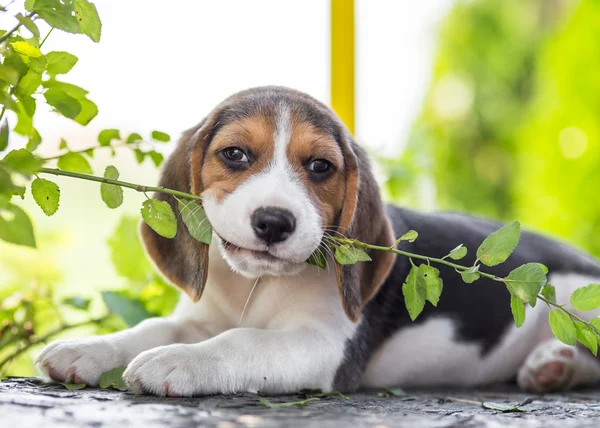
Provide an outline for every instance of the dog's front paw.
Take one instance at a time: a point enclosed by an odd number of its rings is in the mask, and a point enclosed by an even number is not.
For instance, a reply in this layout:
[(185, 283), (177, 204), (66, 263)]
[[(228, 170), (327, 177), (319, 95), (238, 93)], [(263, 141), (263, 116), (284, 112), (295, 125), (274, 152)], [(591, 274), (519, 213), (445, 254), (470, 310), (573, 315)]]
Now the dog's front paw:
[(181, 397), (188, 397), (196, 395), (204, 395), (222, 392), (223, 385), (217, 379), (220, 370), (217, 366), (220, 360), (215, 356), (205, 359), (196, 345), (189, 345), (177, 344), (157, 348), (143, 352), (130, 363), (124, 373), (123, 377), (133, 392), (140, 395), (145, 393), (162, 396)]
[(574, 373), (575, 365), (577, 361), (578, 349), (553, 339), (539, 344), (528, 357), (519, 371), (517, 380), (518, 384), (523, 390), (535, 392), (546, 392), (550, 391), (563, 390), (569, 387)]
[(101, 375), (107, 371), (125, 364), (122, 353), (114, 343), (100, 337), (90, 337), (82, 339), (60, 340), (47, 345), (36, 359), (35, 364), (43, 377), (53, 381), (69, 383), (83, 383), (94, 386), (98, 384)]

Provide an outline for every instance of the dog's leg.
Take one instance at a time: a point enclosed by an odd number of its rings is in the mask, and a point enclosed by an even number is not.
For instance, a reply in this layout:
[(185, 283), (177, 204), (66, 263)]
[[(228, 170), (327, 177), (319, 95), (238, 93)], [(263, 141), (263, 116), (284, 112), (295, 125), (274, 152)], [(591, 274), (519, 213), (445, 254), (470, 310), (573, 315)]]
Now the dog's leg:
[(151, 393), (156, 395), (179, 396), (205, 395), (222, 393), (227, 394), (245, 391), (271, 393), (292, 393), (304, 389), (320, 389), (330, 392), (336, 371), (343, 357), (345, 337), (337, 332), (329, 331), (323, 326), (265, 330), (249, 328), (240, 328), (227, 331), (202, 343), (191, 345), (171, 345), (144, 352), (131, 362), (124, 374), (124, 378), (135, 393)]
[(192, 343), (207, 339), (210, 335), (201, 323), (192, 320), (171, 318), (156, 318), (145, 320), (133, 328), (103, 336), (95, 336), (79, 339), (61, 340), (51, 343), (42, 350), (35, 363), (39, 371), (49, 380), (71, 383), (84, 383), (88, 385), (97, 385), (101, 374), (111, 369), (127, 365), (141, 352), (160, 346), (176, 343)]

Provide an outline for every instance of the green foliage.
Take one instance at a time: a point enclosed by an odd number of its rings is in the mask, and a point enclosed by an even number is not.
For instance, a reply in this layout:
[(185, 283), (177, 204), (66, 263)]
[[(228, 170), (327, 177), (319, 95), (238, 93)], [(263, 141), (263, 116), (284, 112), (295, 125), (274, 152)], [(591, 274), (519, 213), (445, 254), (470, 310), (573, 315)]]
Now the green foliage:
[(53, 51), (45, 55), (47, 62), (46, 71), (50, 76), (54, 76), (58, 74), (66, 74), (74, 67), (78, 60), (76, 56), (67, 52), (61, 51)]
[(597, 356), (598, 346), (598, 338), (595, 332), (589, 327), (585, 324), (576, 320), (574, 323), (575, 324), (577, 340), (585, 346), (591, 351), (594, 356)]
[(92, 174), (93, 172), (91, 167), (87, 159), (82, 155), (78, 153), (74, 152), (69, 152), (58, 159), (57, 165), (60, 169), (68, 171), (77, 172), (87, 174)]
[(167, 134), (163, 132), (159, 131), (152, 131), (151, 135), (153, 139), (158, 141), (161, 142), (169, 142), (170, 140), (170, 136)]
[(371, 259), (367, 253), (363, 250), (359, 248), (345, 244), (347, 245), (338, 245), (335, 250), (335, 260), (341, 265), (355, 264), (358, 262), (371, 261)]
[(600, 308), (600, 284), (590, 284), (586, 286), (579, 288), (572, 293), (570, 300), (571, 303), (575, 309), (582, 311), (594, 310), (595, 309)]
[(460, 272), (461, 276), (461, 277), (464, 282), (469, 284), (474, 282), (480, 278), (479, 269), (479, 265), (477, 265), (465, 270)]
[(511, 295), (511, 310), (515, 323), (516, 327), (521, 327), (525, 320), (525, 306), (523, 302), (519, 299)]
[(126, 384), (122, 376), (126, 368), (127, 367), (119, 367), (108, 371), (102, 374), (99, 380), (99, 387), (105, 389), (115, 389), (120, 391), (124, 391), (128, 389)]
[(25, 149), (19, 149), (9, 152), (0, 162), (1, 166), (8, 170), (26, 175), (29, 175), (36, 172), (40, 169), (42, 162)]
[(33, 226), (29, 217), (24, 210), (17, 206), (0, 197), (0, 239), (10, 243), (36, 248), (36, 243), (33, 231)]
[(439, 270), (429, 265), (425, 264), (421, 264), (419, 268), (422, 271), (426, 286), (426, 298), (433, 306), (437, 306), (438, 303), (443, 290), (443, 282), (439, 275)]
[(196, 201), (192, 200), (178, 200), (178, 207), (181, 217), (189, 232), (195, 239), (208, 245), (211, 243), (212, 235), (212, 229), (202, 205)]
[(110, 312), (120, 317), (129, 327), (133, 327), (145, 319), (151, 317), (151, 315), (140, 301), (131, 297), (125, 292), (118, 292), (106, 291), (101, 293), (103, 300)]
[(413, 265), (405, 282), (402, 287), (406, 307), (410, 317), (414, 321), (422, 311), (424, 308), (427, 295), (427, 284), (422, 270)]
[(311, 265), (317, 266), (323, 269), (327, 269), (327, 261), (323, 251), (319, 249), (312, 253), (307, 262)]
[(452, 250), (451, 251), (446, 257), (448, 257), (454, 260), (459, 260), (463, 258), (467, 255), (467, 248), (462, 244), (460, 244)]
[(495, 266), (505, 261), (515, 249), (520, 239), (520, 224), (516, 221), (504, 226), (487, 237), (480, 246), (477, 251), (477, 259), (487, 266)]
[(142, 204), (141, 215), (144, 220), (155, 232), (164, 237), (169, 238), (174, 238), (177, 232), (177, 221), (174, 213), (168, 202), (149, 199)]
[[(122, 187), (112, 184), (105, 183), (101, 183), (101, 197), (107, 206), (112, 209), (117, 208), (123, 203), (123, 191)], [(110, 165), (106, 167), (104, 174), (104, 178), (115, 180), (119, 179), (119, 172), (114, 166)]]
[(59, 209), (60, 189), (55, 183), (45, 179), (37, 178), (31, 184), (31, 190), (34, 200), (47, 216), (52, 216)]
[(547, 268), (539, 263), (528, 263), (512, 270), (504, 280), (512, 296), (516, 297), (523, 302), (531, 302), (536, 300), (538, 294), (546, 282)]
[(551, 311), (550, 310), (549, 318), (550, 326), (554, 335), (557, 338), (565, 344), (574, 346), (577, 342), (577, 331), (574, 323), (571, 317), (561, 310), (556, 309)]
[(112, 140), (119, 140), (121, 139), (120, 132), (118, 129), (105, 129), (100, 132), (98, 136), (98, 141), (100, 144), (100, 146), (108, 146), (110, 145)]

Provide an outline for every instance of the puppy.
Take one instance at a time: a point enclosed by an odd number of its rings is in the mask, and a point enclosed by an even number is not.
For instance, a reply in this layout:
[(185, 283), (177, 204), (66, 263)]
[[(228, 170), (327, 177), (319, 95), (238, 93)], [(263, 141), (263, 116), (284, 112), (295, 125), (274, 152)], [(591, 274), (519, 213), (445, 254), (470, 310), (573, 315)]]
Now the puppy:
[[(105, 336), (53, 342), (40, 353), (36, 365), (49, 380), (96, 385), (102, 372), (127, 365), (124, 377), (133, 392), (169, 396), (227, 394), (245, 391), (273, 394), (293, 393), (303, 388), (353, 392), (357, 387), (472, 386), (516, 379), (522, 388), (537, 391), (567, 388), (600, 380), (600, 365), (590, 354), (552, 339), (547, 320), (548, 308), (541, 304), (527, 310), (527, 322), (519, 330), (513, 326), (507, 287), (483, 278), (474, 284), (465, 284), (449, 266), (439, 266), (445, 289), (437, 307), (428, 306), (414, 323), (410, 319), (403, 300), (402, 285), (411, 267), (408, 259), (386, 252), (368, 251), (373, 261), (337, 266), (323, 240), (328, 236), (345, 236), (384, 247), (394, 246), (394, 239), (412, 228), (420, 233), (417, 242), (399, 244), (404, 249), (439, 258), (461, 243), (474, 250), (500, 224), (464, 215), (445, 213), (427, 215), (383, 204), (366, 155), (331, 110), (306, 94), (280, 87), (263, 87), (240, 92), (222, 102), (197, 127), (187, 130), (163, 170), (161, 186), (201, 195), (205, 211), (215, 233), (210, 247), (193, 239), (180, 221), (175, 239), (162, 238), (143, 223), (140, 231), (148, 254), (165, 277), (185, 292), (172, 316), (146, 320), (133, 328)], [(600, 263), (568, 246), (531, 233), (524, 233), (517, 249), (506, 263), (488, 270), (502, 277), (521, 264), (535, 261), (548, 265), (559, 302), (567, 302), (571, 291), (600, 277)], [(327, 270), (310, 265), (305, 262), (315, 250), (327, 256)], [(168, 202), (177, 213), (177, 203), (170, 195), (158, 194), (155, 198)], [(464, 262), (473, 263), (472, 251)]]

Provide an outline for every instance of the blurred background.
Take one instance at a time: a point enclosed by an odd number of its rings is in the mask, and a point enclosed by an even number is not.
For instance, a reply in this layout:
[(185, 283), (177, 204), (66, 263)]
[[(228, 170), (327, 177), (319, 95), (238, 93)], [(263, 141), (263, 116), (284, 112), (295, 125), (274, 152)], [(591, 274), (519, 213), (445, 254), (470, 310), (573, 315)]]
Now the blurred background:
[[(355, 0), (355, 108), (354, 129), (357, 139), (371, 152), (387, 200), (420, 210), (459, 210), (504, 220), (520, 220), (525, 228), (551, 234), (600, 256), (600, 204), (594, 200), (600, 186), (600, 2), (591, 0), (436, 0), (405, 2), (392, 0)], [(239, 90), (258, 85), (285, 85), (307, 92), (327, 104), (331, 104), (331, 8), (328, 0), (243, 0), (150, 2), (141, 0), (123, 2), (95, 1), (103, 26), (101, 43), (56, 31), (47, 39), (47, 50), (67, 50), (80, 57), (68, 80), (90, 91), (89, 97), (99, 106), (99, 115), (85, 128), (50, 111), (36, 114), (36, 125), (44, 139), (39, 151), (46, 156), (56, 155), (61, 137), (74, 149), (94, 146), (98, 132), (108, 127), (146, 135), (156, 128), (175, 137), (201, 120), (220, 100)], [(0, 374), (33, 375), (32, 359), (39, 347), (14, 355), (24, 346), (60, 329), (63, 337), (110, 331), (135, 323), (136, 319), (109, 319), (72, 329), (62, 327), (102, 318), (106, 309), (99, 292), (126, 290), (139, 317), (169, 312), (177, 296), (152, 272), (137, 241), (135, 228), (143, 195), (125, 190), (125, 203), (114, 211), (105, 207), (95, 183), (53, 177), (61, 188), (61, 208), (53, 217), (46, 217), (27, 194), (22, 204), (34, 220), (38, 242), (37, 251), (0, 242), (0, 365)], [(114, 158), (99, 152), (91, 162), (96, 174), (101, 174), (107, 164), (116, 165), (125, 181), (153, 185), (159, 173), (149, 159), (139, 166), (126, 148)], [(0, 14), (2, 29), (12, 25), (9, 14)], [(157, 148), (167, 155), (173, 150), (175, 141)], [(24, 142), (14, 139), (11, 148), (21, 147)]]

